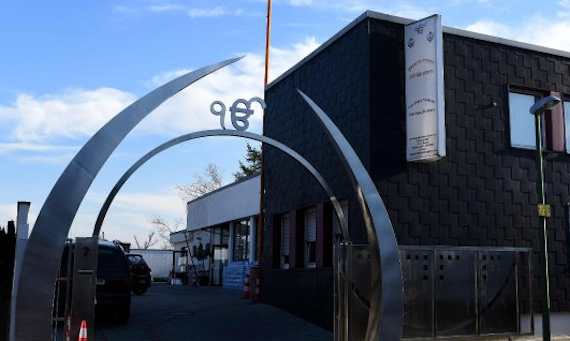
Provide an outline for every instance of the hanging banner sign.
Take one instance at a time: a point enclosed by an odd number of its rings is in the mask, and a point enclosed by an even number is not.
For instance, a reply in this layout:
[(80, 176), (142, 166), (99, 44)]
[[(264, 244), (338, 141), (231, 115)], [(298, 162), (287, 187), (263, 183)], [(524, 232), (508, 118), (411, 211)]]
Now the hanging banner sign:
[(407, 162), (432, 162), (444, 157), (446, 153), (445, 138), (445, 120), (443, 70), (443, 49), (441, 19), (441, 15), (434, 15), (405, 26), (406, 106), (407, 144)]

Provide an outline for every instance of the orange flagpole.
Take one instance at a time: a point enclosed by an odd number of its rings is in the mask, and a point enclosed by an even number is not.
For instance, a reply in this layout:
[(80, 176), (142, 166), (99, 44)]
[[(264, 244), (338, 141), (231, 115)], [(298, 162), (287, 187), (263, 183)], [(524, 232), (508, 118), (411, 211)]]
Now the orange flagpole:
[[(258, 248), (258, 256), (257, 260), (259, 265), (261, 266), (263, 251), (262, 253), (263, 241), (264, 215), (264, 183), (263, 160), (263, 156), (264, 146), (262, 143), (261, 148), (262, 151), (261, 156), (260, 183), (260, 206), (258, 224), (258, 242), (257, 240)], [(271, 24), (271, 9), (272, 5), (271, 0), (268, 0), (267, 13), (266, 38), (265, 65), (264, 87), (268, 85), (269, 63), (270, 42)], [(265, 118), (264, 114), (263, 121), (263, 133), (264, 135)], [(265, 99), (265, 93), (264, 96)]]
[(272, 4), (271, 0), (268, 0), (267, 15), (266, 37), (266, 41), (265, 62), (265, 75), (264, 84), (267, 85), (268, 83), (269, 69), (270, 47), (271, 25), (271, 10)]

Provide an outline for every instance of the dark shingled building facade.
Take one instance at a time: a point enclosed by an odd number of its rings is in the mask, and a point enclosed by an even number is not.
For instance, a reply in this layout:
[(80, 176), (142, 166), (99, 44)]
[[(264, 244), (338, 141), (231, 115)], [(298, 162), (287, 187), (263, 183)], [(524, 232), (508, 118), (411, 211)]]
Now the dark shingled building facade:
[[(532, 248), (534, 274), (532, 278), (534, 310), (540, 310), (538, 258), (539, 240), (537, 209), (535, 149), (531, 146), (514, 147), (513, 134), (519, 129), (513, 109), (523, 95), (522, 102), (556, 92), (570, 94), (570, 54), (563, 52), (449, 28), (443, 30), (446, 139), (447, 157), (432, 163), (407, 163), (406, 158), (404, 27), (411, 20), (367, 12), (266, 88), (265, 135), (283, 142), (307, 158), (323, 175), (347, 209), (351, 239), (356, 243), (366, 243), (366, 233), (355, 195), (339, 159), (313, 114), (295, 90), (300, 89), (313, 99), (334, 121), (355, 149), (376, 185), (388, 210), (399, 245), (525, 247)], [(327, 196), (310, 174), (281, 152), (266, 145), (263, 158), (265, 199), (263, 254), (263, 300), (329, 329), (333, 326), (333, 245), (336, 239), (335, 223)], [(548, 243), (550, 262), (550, 286), (553, 311), (569, 311), (570, 296), (567, 204), (570, 200), (570, 155), (554, 147), (561, 137), (556, 125), (562, 114), (560, 110), (546, 116), (545, 190), (547, 203), (552, 204), (552, 217), (548, 219)], [(523, 115), (533, 122), (528, 110)], [(520, 291), (529, 290), (521, 284)], [(281, 232), (287, 228), (286, 238)]]

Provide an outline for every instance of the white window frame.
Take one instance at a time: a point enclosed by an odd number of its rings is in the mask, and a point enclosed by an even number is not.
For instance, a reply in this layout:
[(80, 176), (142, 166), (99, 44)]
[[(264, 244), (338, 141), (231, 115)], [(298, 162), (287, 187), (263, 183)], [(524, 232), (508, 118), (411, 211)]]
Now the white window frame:
[[(538, 100), (543, 97), (544, 94), (539, 92), (509, 89), (509, 115), (510, 141), (511, 147), (516, 148), (532, 150), (536, 150), (535, 119), (528, 109)], [(547, 149), (546, 148), (545, 120), (543, 115), (542, 117), (542, 130), (543, 150)], [(522, 98), (526, 102), (521, 103)], [(526, 139), (530, 137), (527, 141)]]

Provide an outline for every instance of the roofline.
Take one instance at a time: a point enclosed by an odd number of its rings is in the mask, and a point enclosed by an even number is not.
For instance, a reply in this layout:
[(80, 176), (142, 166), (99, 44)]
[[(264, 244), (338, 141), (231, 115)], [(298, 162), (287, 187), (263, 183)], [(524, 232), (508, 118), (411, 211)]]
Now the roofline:
[(260, 172), (259, 172), (252, 174), (245, 177), (241, 179), (235, 181), (229, 184), (219, 188), (215, 190), (193, 199), (187, 202), (187, 205), (202, 199), (209, 196), (226, 189), (232, 187), (241, 183), (252, 179), (256, 177), (260, 176)]
[[(370, 18), (403, 25), (409, 24), (417, 20), (415, 20), (372, 11), (366, 11), (332, 37), (322, 44), (315, 50), (292, 67), (278, 77), (265, 87), (265, 90), (268, 90), (295, 71), (336, 41), (353, 28), (365, 20)], [(527, 43), (469, 31), (450, 27), (442, 26), (443, 33), (464, 37), (472, 39), (505, 45), (541, 53), (568, 58), (570, 59), (570, 52)]]

